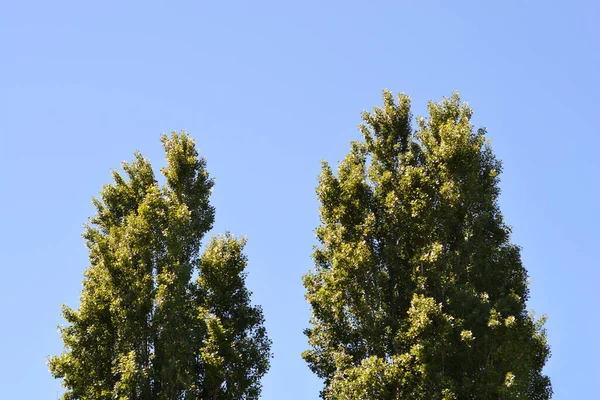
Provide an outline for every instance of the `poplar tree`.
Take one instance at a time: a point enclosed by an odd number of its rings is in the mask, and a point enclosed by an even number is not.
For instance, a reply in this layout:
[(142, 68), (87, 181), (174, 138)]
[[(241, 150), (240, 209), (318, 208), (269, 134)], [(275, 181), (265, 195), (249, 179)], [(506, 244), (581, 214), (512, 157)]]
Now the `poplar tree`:
[(315, 268), (304, 277), (306, 297), (312, 308), (311, 327), (305, 331), (311, 348), (302, 354), (313, 372), (325, 381), (321, 396), (325, 399), (531, 399), (548, 399), (552, 396), (551, 382), (542, 370), (550, 354), (543, 325), (545, 316), (538, 320), (525, 307), (529, 296), (527, 273), (521, 262), (520, 248), (510, 242), (510, 229), (505, 223), (498, 206), (500, 163), (492, 152), (484, 129), (475, 130), (471, 122), (472, 110), (455, 94), (437, 103), (429, 102), (427, 118), (417, 118), (413, 129), (409, 97), (400, 93), (395, 103), (392, 93), (384, 91), (384, 106), (362, 114), (364, 122), (359, 127), (363, 140), (351, 142), (349, 153), (340, 164), (336, 175), (324, 161), (317, 191), (320, 202), (320, 226), (315, 230), (319, 243), (313, 254)]
[(89, 251), (90, 266), (85, 272), (79, 310), (63, 306), (63, 315), (68, 324), (60, 328), (65, 348), (62, 354), (48, 358), (50, 370), (54, 378), (62, 378), (66, 391), (62, 399), (231, 399), (258, 399), (261, 390), (260, 380), (269, 368), (270, 341), (267, 337), (261, 308), (250, 304), (250, 294), (245, 285), (246, 256), (242, 253), (246, 239), (237, 239), (229, 234), (214, 237), (200, 256), (201, 241), (214, 222), (214, 208), (208, 203), (213, 183), (207, 172), (205, 160), (199, 157), (193, 141), (185, 132), (160, 137), (167, 157), (166, 167), (162, 169), (166, 184), (160, 186), (147, 159), (136, 153), (134, 162), (121, 165), (127, 177), (113, 171), (114, 182), (104, 186), (98, 199), (93, 200), (97, 212), (86, 226), (84, 235)]

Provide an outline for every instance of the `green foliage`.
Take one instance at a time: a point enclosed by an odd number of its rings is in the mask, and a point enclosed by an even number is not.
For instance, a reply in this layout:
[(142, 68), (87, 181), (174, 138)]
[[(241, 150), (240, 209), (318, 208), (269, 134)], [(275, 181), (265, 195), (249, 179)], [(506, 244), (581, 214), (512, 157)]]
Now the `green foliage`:
[(417, 118), (416, 131), (411, 126), (410, 99), (400, 94), (396, 104), (391, 93), (385, 91), (384, 106), (363, 114), (364, 125), (359, 126), (365, 141), (352, 142), (350, 152), (340, 164), (336, 177), (328, 164), (324, 163), (317, 192), (320, 202), (321, 223), (316, 232), (320, 244), (314, 252), (315, 269), (303, 277), (308, 300), (312, 307), (311, 328), (306, 330), (311, 349), (302, 354), (313, 372), (325, 380), (322, 399), (547, 399), (552, 395), (550, 379), (541, 372), (550, 354), (543, 325), (544, 318), (536, 322), (526, 309), (528, 295), (526, 271), (521, 263), (519, 248), (509, 242), (510, 230), (504, 223), (498, 206), (500, 162), (494, 157), (482, 129), (475, 131), (470, 122), (472, 111), (456, 94), (437, 103), (429, 102), (429, 118)]
[(214, 181), (208, 177), (204, 159), (198, 157), (193, 140), (185, 133), (161, 137), (168, 165), (161, 170), (167, 182), (162, 188), (156, 181), (150, 163), (136, 152), (134, 162), (122, 164), (128, 179), (113, 171), (114, 183), (104, 186), (99, 199), (93, 199), (97, 212), (86, 227), (84, 235), (89, 250), (90, 266), (86, 271), (79, 310), (63, 307), (63, 316), (69, 324), (61, 328), (65, 352), (48, 360), (53, 377), (62, 378), (66, 388), (65, 399), (257, 399), (261, 389), (260, 380), (269, 368), (270, 343), (263, 325), (264, 321), (261, 309), (250, 305), (250, 294), (245, 287), (246, 258), (243, 253), (245, 239), (239, 240), (228, 234), (211, 239), (203, 255), (198, 254), (202, 238), (213, 225), (214, 211), (208, 200)]

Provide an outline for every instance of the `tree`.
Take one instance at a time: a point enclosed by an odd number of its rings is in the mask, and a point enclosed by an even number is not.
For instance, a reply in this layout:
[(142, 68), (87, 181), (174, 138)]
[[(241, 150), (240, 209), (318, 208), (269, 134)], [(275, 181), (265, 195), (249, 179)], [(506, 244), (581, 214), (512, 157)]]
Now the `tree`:
[(429, 102), (429, 117), (417, 119), (416, 131), (412, 129), (409, 97), (401, 94), (395, 103), (391, 92), (384, 91), (384, 108), (376, 107), (373, 113), (363, 112), (364, 123), (359, 128), (365, 140), (352, 142), (350, 152), (340, 164), (337, 177), (324, 161), (317, 192), (320, 203), (321, 223), (316, 232), (319, 243), (313, 254), (315, 269), (304, 276), (306, 296), (312, 308), (311, 328), (306, 330), (311, 349), (302, 354), (312, 371), (324, 380), (323, 399), (549, 399), (552, 394), (550, 379), (541, 372), (550, 354), (543, 325), (544, 317), (537, 321), (525, 308), (528, 297), (527, 273), (521, 263), (519, 248), (510, 243), (510, 229), (504, 222), (498, 206), (500, 163), (494, 156), (482, 129), (475, 131), (470, 121), (473, 110), (461, 103), (457, 93), (439, 103)]
[(63, 315), (68, 323), (61, 331), (65, 349), (63, 353), (48, 360), (53, 377), (62, 378), (66, 388), (65, 399), (257, 399), (261, 390), (260, 379), (269, 368), (270, 343), (263, 325), (264, 320), (261, 308), (250, 305), (250, 294), (245, 285), (246, 258), (243, 253), (245, 239), (237, 239), (228, 234), (213, 238), (201, 257), (199, 253), (202, 238), (213, 225), (215, 209), (208, 203), (213, 183), (206, 170), (204, 158), (199, 158), (192, 139), (185, 133), (173, 133), (170, 137), (163, 135), (161, 140), (166, 153), (167, 166), (161, 170), (167, 182), (160, 188), (148, 160), (136, 153), (134, 162), (122, 164), (128, 179), (113, 171), (114, 183), (104, 186), (99, 199), (93, 199), (97, 212), (85, 229), (84, 235), (89, 251), (90, 266), (85, 273), (79, 310), (63, 306)]

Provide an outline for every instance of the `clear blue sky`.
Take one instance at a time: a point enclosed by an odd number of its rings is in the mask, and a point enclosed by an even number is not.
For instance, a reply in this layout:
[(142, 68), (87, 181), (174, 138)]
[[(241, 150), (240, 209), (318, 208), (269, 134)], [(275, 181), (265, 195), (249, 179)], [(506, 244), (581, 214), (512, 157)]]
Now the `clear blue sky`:
[(300, 277), (312, 266), (310, 257), (319, 207), (314, 192), (321, 158), (336, 164), (349, 149), (349, 141), (359, 137), (360, 111), (381, 103), (381, 89), (411, 94), (415, 115), (424, 113), (427, 99), (437, 100), (457, 89), (475, 110), (474, 124), (487, 127), (496, 153), (504, 162), (501, 208), (513, 231), (513, 241), (523, 247), (523, 259), (532, 279), (530, 307), (549, 315), (548, 330), (553, 356), (547, 367), (558, 399), (597, 399), (600, 320), (598, 316), (599, 182), (600, 8), (591, 1), (540, 1), (452, 2), (440, 1), (340, 2), (122, 1), (5, 1), (0, 8), (0, 310), (0, 397), (4, 399), (54, 399), (60, 391), (59, 382), (52, 379), (45, 364), (46, 355), (60, 352), (62, 344), (57, 331), (61, 303), (77, 306), (87, 255), (81, 235), (83, 222), (94, 212), (90, 200), (110, 178), (110, 171), (139, 150), (159, 167), (164, 162), (158, 135), (183, 128), (191, 133), (217, 182), (212, 201), (217, 210), (215, 232), (227, 230), (248, 237), (249, 285), (254, 292), (253, 300), (264, 308), (275, 357), (264, 381), (263, 400), (316, 399), (321, 386), (299, 355), (308, 346), (302, 332), (310, 318)]

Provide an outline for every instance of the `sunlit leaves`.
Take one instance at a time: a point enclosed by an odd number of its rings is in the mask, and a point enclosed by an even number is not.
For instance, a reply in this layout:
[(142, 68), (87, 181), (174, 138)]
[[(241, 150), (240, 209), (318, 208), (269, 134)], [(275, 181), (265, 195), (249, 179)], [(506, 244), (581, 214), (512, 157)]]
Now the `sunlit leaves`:
[(526, 271), (521, 264), (519, 249), (509, 242), (510, 229), (504, 223), (498, 207), (500, 162), (494, 157), (483, 129), (475, 130), (471, 124), (472, 111), (456, 93), (438, 103), (429, 102), (427, 118), (418, 118), (413, 130), (409, 96), (399, 95), (395, 103), (391, 92), (383, 94), (383, 106), (362, 114), (364, 123), (358, 127), (365, 141), (351, 143), (349, 155), (339, 163), (337, 176), (325, 161), (316, 192), (320, 201), (321, 224), (315, 232), (320, 243), (314, 250), (315, 269), (305, 276), (306, 297), (313, 310), (312, 325), (306, 332), (311, 348), (302, 354), (311, 369), (326, 381), (321, 397), (328, 399), (548, 399), (552, 392), (549, 379), (541, 373), (549, 354), (543, 324), (528, 316), (525, 305), (528, 296)]
[[(239, 240), (229, 234), (212, 240), (203, 256), (199, 254), (202, 236), (213, 226), (214, 210), (208, 201), (213, 184), (190, 136), (183, 132), (161, 137), (168, 165), (161, 170), (167, 183), (161, 187), (155, 178), (150, 162), (136, 152), (134, 162), (122, 164), (126, 177), (113, 171), (114, 182), (104, 186), (98, 199), (93, 200), (97, 213), (90, 220), (83, 235), (89, 249), (90, 266), (86, 271), (79, 310), (64, 307), (63, 314), (68, 324), (61, 328), (65, 352), (49, 359), (50, 370), (55, 377), (62, 378), (66, 391), (64, 399), (256, 399), (260, 392), (260, 380), (269, 367), (270, 343), (263, 325), (264, 321), (261, 309), (250, 305), (250, 294), (245, 287), (246, 258), (243, 253), (244, 239)], [(194, 271), (198, 272), (198, 280), (193, 280)]]

